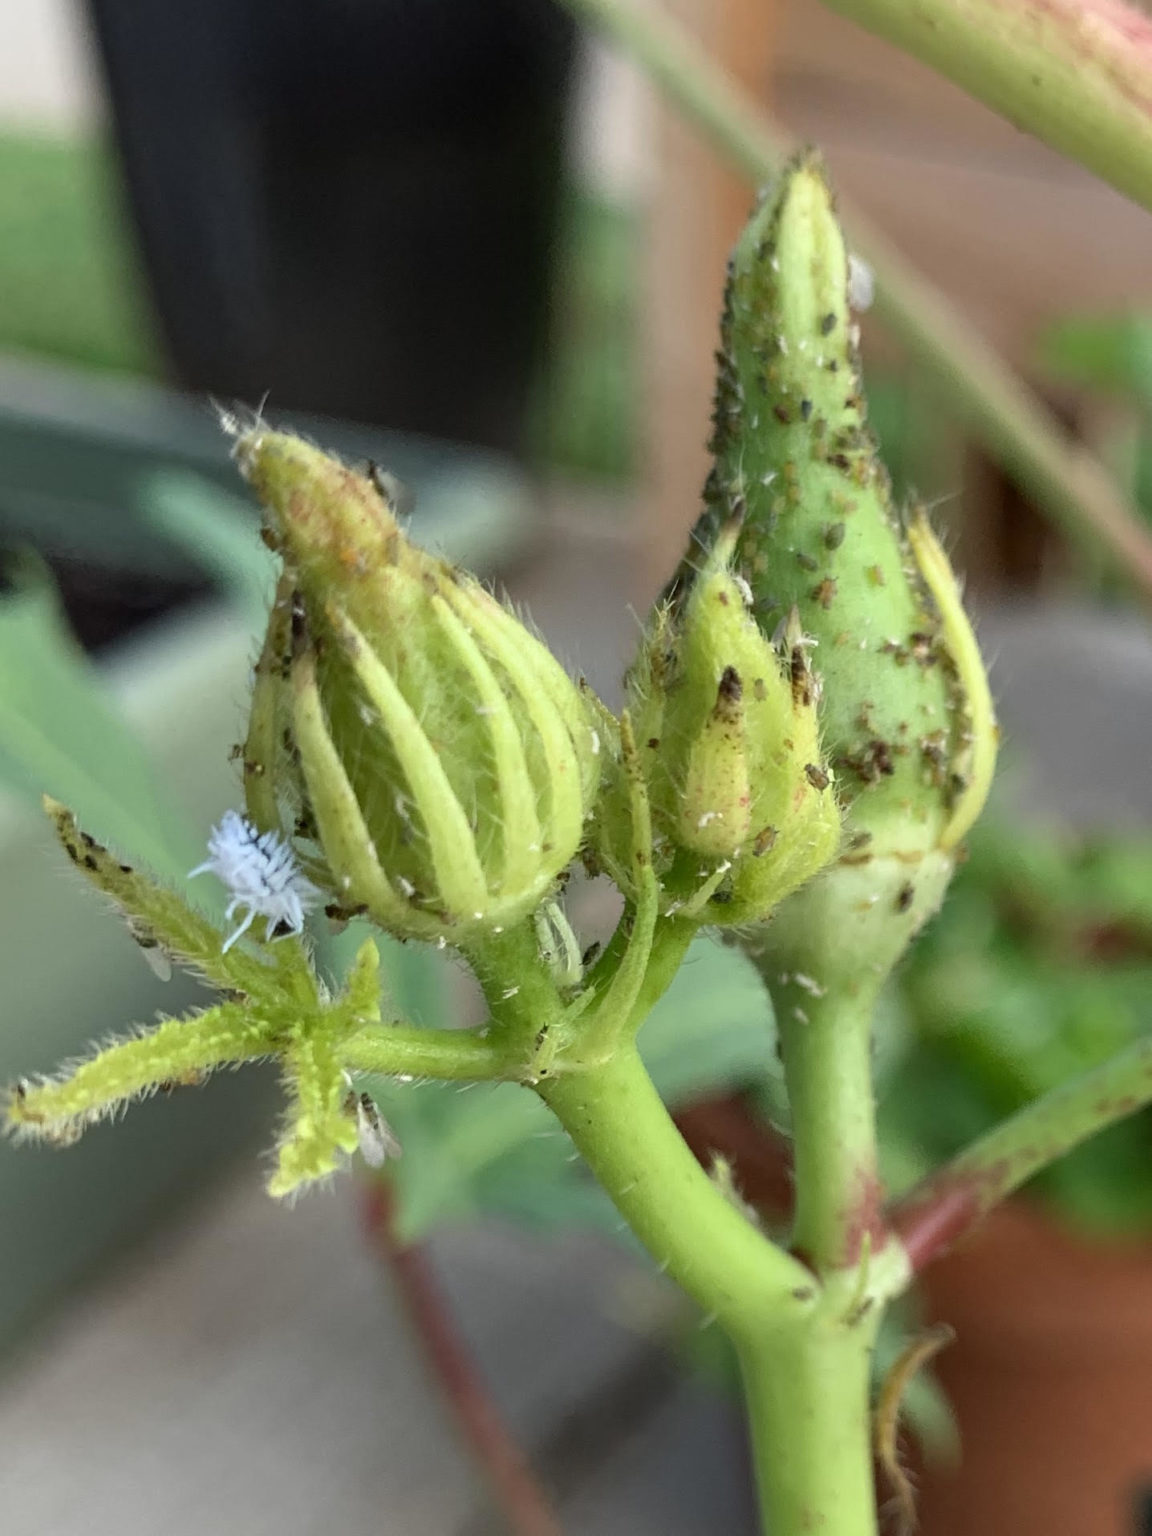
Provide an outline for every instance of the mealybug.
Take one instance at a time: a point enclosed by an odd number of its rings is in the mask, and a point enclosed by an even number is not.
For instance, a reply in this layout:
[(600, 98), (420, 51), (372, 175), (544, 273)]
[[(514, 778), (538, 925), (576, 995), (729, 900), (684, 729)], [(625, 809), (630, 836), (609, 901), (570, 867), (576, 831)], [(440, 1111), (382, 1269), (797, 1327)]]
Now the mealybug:
[(189, 879), (211, 871), (228, 887), (232, 898), (224, 913), (229, 921), (240, 907), (247, 910), (244, 919), (222, 946), (226, 953), (259, 915), (268, 919), (265, 940), (271, 940), (278, 926), (285, 925), (287, 934), (300, 934), (308, 911), (316, 904), (320, 893), (298, 869), (292, 847), (274, 831), (260, 833), (242, 814), (229, 809), (208, 839), (210, 858), (189, 873)]

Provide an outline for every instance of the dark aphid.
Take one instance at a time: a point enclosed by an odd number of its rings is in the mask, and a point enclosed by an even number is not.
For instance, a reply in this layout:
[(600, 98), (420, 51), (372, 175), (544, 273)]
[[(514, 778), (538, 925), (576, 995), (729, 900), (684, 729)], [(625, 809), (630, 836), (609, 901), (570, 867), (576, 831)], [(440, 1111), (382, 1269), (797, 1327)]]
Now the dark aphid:
[(772, 849), (776, 842), (778, 834), (776, 827), (769, 825), (762, 829), (757, 835), (753, 844), (753, 856), (761, 857)]

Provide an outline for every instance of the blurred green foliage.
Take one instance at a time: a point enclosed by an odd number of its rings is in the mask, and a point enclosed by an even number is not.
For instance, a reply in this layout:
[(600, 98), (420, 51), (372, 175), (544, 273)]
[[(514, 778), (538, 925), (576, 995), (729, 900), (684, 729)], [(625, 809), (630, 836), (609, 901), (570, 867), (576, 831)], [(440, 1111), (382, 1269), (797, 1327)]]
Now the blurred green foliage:
[(8, 133), (0, 136), (0, 348), (128, 373), (154, 374), (160, 371), (151, 321), (126, 222), (114, 156), (103, 144)]
[(1038, 363), (1052, 380), (1111, 394), (1131, 396), (1146, 411), (1152, 411), (1152, 315), (1135, 312), (1121, 315), (1065, 317), (1054, 323), (1041, 338), (1038, 350)]
[[(1152, 522), (1152, 314), (1135, 311), (1127, 314), (1065, 317), (1051, 326), (1041, 339), (1036, 357), (1041, 370), (1053, 383), (1074, 388), (1082, 398), (1109, 406), (1096, 426), (1097, 441), (1093, 444), (1144, 517)], [(1101, 579), (1099, 584), (1110, 590), (1115, 584)]]
[[(943, 913), (912, 951), (894, 993), (880, 1089), (881, 1131), (889, 1181), (900, 1188), (1032, 1099), (1119, 1051), (1152, 1028), (1152, 839), (1130, 835), (1086, 838), (1000, 826), (994, 820), (978, 828), (971, 841), (971, 856), (954, 881)], [(1070, 1154), (1038, 1179), (1032, 1190), (1078, 1230), (1104, 1235), (1152, 1231), (1152, 1113), (1146, 1111), (1114, 1125)]]
[(29, 557), (9, 574), (14, 584), (0, 601), (0, 783), (36, 802), (46, 792), (70, 805), (92, 830), (169, 878), (183, 872), (199, 841), (164, 792), (140, 741), (119, 716), (100, 675), (69, 632), (47, 571)]
[(626, 481), (636, 473), (643, 396), (639, 355), (641, 219), (637, 211), (571, 187), (563, 201), (559, 228), (553, 316), (547, 369), (538, 398), (533, 434), (536, 456), (552, 469), (573, 477), (608, 482)]

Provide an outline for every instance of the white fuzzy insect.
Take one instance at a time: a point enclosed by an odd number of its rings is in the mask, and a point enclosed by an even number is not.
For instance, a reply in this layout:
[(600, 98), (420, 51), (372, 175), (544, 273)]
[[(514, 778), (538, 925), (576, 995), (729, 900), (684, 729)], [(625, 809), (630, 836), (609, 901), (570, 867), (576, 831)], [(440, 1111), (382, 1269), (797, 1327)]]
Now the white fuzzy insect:
[(232, 894), (224, 916), (230, 921), (238, 909), (246, 909), (244, 919), (222, 944), (226, 953), (248, 929), (257, 916), (267, 917), (266, 940), (271, 940), (278, 926), (285, 923), (289, 934), (301, 933), (307, 912), (316, 905), (321, 892), (300, 872), (291, 846), (276, 831), (261, 832), (239, 812), (229, 809), (208, 837), (209, 859), (188, 873), (190, 879), (209, 872), (215, 874)]

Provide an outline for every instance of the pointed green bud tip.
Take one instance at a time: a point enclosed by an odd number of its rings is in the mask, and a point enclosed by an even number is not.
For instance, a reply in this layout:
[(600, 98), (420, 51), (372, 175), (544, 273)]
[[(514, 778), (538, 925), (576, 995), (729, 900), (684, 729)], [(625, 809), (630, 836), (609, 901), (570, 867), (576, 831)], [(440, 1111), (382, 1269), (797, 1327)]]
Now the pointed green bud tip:
[[(667, 910), (685, 912), (711, 924), (744, 924), (765, 919), (778, 902), (833, 857), (839, 844), (840, 819), (832, 772), (821, 751), (817, 720), (818, 689), (807, 660), (806, 641), (795, 615), (783, 628), (778, 645), (763, 635), (751, 611), (749, 587), (727, 563), (738, 531), (733, 527), (719, 540), (680, 608), (659, 607), (651, 623), (640, 658), (629, 677), (629, 705), (652, 811), (655, 852)], [(597, 831), (611, 869), (622, 874), (627, 826), (622, 783), (609, 789)]]
[(525, 917), (542, 903), (579, 847), (600, 777), (600, 734), (582, 695), (541, 641), (472, 577), (408, 540), (377, 477), (362, 476), (298, 438), (259, 427), (238, 438), (235, 457), (266, 508), (269, 541), (282, 555), (285, 567), (257, 671), (244, 764), (248, 813), (259, 827), (292, 831), (317, 849), (303, 860), (309, 877), (330, 891), (335, 909), (365, 912), (383, 927), (402, 936), (463, 943)]
[[(731, 560), (749, 584), (758, 621), (770, 633), (794, 611), (816, 646), (812, 657), (823, 683), (822, 730), (848, 816), (849, 837), (870, 839), (872, 851), (915, 857), (956, 842), (983, 803), (995, 753), (994, 727), (982, 665), (945, 558), (920, 513), (903, 520), (893, 506), (889, 481), (868, 426), (851, 297), (860, 286), (835, 213), (833, 198), (819, 157), (805, 152), (790, 165), (754, 213), (733, 255), (724, 311), (712, 443), (714, 462), (694, 543), (706, 551), (718, 544), (735, 513), (742, 521)], [(681, 603), (696, 581), (686, 563), (672, 589)]]
[[(811, 647), (804, 657), (822, 694), (819, 710), (820, 736), (846, 817), (840, 859), (804, 897), (805, 924), (821, 928), (813, 904), (839, 868), (869, 912), (894, 912), (903, 932), (923, 919), (941, 897), (959, 843), (985, 801), (996, 757), (996, 728), (984, 667), (947, 560), (921, 512), (899, 513), (867, 422), (854, 311), (863, 298), (860, 268), (848, 254), (823, 166), (816, 154), (799, 155), (763, 197), (733, 253), (725, 299), (711, 445), (714, 460), (691, 552), (669, 590), (674, 613), (687, 613), (695, 603), (713, 551), (723, 546), (731, 569), (745, 580), (761, 632), (774, 635), (796, 621)], [(733, 542), (729, 532), (734, 517), (741, 525)]]

